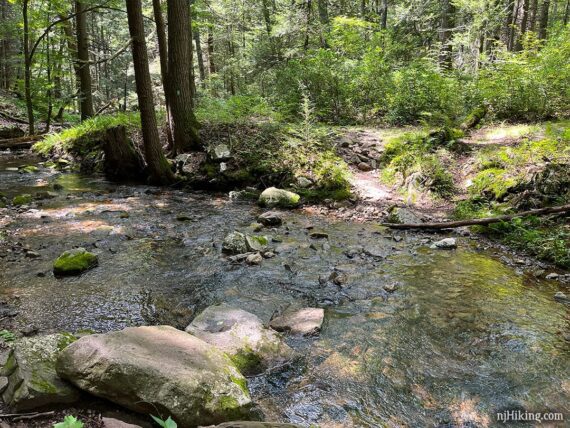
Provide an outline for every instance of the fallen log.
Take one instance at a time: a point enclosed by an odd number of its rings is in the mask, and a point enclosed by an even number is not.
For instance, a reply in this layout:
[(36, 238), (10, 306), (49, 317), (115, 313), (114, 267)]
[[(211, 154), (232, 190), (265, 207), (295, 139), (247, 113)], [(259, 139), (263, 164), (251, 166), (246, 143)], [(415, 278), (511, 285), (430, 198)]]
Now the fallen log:
[(9, 115), (9, 114), (2, 112), (0, 112), (0, 117), (17, 123), (24, 124), (28, 125), (28, 121), (24, 119), (22, 119), (15, 117)]
[(32, 136), (27, 136), (9, 139), (0, 140), (0, 149), (22, 149), (29, 148), (36, 142), (40, 140), (45, 136), (41, 135), (34, 135)]
[(448, 222), (432, 223), (407, 224), (395, 223), (382, 223), (382, 225), (393, 229), (451, 229), (465, 226), (480, 225), (486, 225), (511, 220), (518, 217), (535, 216), (540, 216), (549, 214), (570, 212), (570, 204), (567, 205), (550, 207), (525, 211), (513, 214), (491, 217)]

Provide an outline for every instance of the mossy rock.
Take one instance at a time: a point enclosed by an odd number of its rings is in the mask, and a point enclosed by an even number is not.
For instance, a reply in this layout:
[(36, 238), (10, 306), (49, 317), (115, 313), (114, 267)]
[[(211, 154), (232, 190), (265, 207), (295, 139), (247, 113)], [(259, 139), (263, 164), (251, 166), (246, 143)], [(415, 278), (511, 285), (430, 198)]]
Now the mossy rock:
[(261, 194), (258, 201), (259, 205), (266, 207), (271, 207), (294, 208), (298, 206), (300, 201), (300, 197), (298, 194), (283, 189), (279, 189), (274, 187), (271, 187), (264, 190)]
[(65, 346), (61, 344), (68, 344), (75, 339), (70, 333), (63, 333), (22, 339), (14, 343), (6, 361), (2, 367), (0, 375), (7, 377), (7, 386), (2, 395), (4, 402), (11, 408), (17, 411), (28, 410), (49, 405), (75, 402), (79, 397), (79, 391), (59, 378), (56, 373), (55, 364), (58, 355)]
[(248, 251), (261, 251), (265, 250), (269, 242), (268, 238), (266, 236), (252, 235), (246, 235), (245, 240), (246, 238), (246, 243)]
[(31, 194), (20, 194), (22, 195), (18, 195), (13, 198), (12, 203), (15, 207), (16, 206), (26, 205), (32, 202), (33, 198)]
[(65, 252), (55, 260), (53, 269), (55, 276), (61, 276), (78, 275), (98, 265), (98, 257), (94, 254), (87, 251), (83, 248), (77, 248)]
[(30, 165), (20, 168), (20, 171), (24, 173), (36, 173), (40, 170), (39, 169), (37, 166), (31, 165)]

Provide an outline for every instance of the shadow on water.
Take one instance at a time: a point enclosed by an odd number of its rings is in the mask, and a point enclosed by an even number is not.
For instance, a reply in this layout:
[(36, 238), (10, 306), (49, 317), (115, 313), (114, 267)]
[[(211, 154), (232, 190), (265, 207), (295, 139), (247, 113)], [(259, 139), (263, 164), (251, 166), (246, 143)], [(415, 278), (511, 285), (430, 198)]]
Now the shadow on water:
[[(45, 168), (25, 176), (6, 166), (33, 161), (0, 156), (0, 191), (9, 194), (35, 191), (39, 179), (51, 187), (55, 181), (63, 187), (55, 198), (36, 202), (30, 209), (0, 211), (5, 238), (0, 245), (0, 298), (18, 313), (8, 321), (15, 331), (33, 324), (42, 332), (91, 330), (107, 331), (133, 325), (168, 323), (182, 329), (200, 310), (213, 303), (227, 302), (258, 314), (266, 323), (276, 313), (288, 307), (314, 305), (326, 308), (326, 322), (319, 338), (290, 341), (303, 358), (292, 365), (250, 379), (250, 390), (269, 419), (326, 427), (429, 426), (496, 426), (495, 412), (508, 408), (564, 412), (570, 418), (570, 345), (560, 333), (568, 330), (568, 308), (552, 299), (557, 284), (527, 276), (502, 263), (496, 255), (476, 249), (476, 242), (463, 238), (458, 251), (429, 250), (429, 236), (406, 234), (401, 241), (373, 224), (356, 224), (309, 216), (301, 211), (283, 212), (286, 226), (261, 232), (276, 238), (272, 244), (278, 256), (257, 267), (234, 265), (221, 255), (220, 245), (226, 233), (236, 229), (250, 232), (259, 209), (250, 204), (237, 204), (205, 194), (168, 191), (144, 186), (117, 186), (98, 178), (56, 173)], [(52, 262), (62, 251), (79, 245), (97, 253), (101, 265), (79, 277), (56, 279), (51, 272)], [(327, 240), (313, 240), (307, 235), (309, 225), (330, 235)], [(327, 280), (333, 270), (345, 278), (339, 285)], [(385, 291), (386, 284), (398, 284), (394, 292)], [(29, 248), (39, 257), (25, 257)], [(176, 220), (183, 213), (186, 221)]]

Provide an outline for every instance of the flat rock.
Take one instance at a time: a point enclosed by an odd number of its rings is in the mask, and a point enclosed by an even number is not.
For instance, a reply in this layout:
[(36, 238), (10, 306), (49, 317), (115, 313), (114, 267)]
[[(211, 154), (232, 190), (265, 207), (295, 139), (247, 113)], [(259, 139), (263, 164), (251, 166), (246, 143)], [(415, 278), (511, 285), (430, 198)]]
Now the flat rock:
[(214, 424), (250, 416), (251, 401), (244, 378), (228, 357), (213, 346), (189, 334), (168, 326), (143, 326), (102, 334), (94, 334), (80, 338), (60, 353), (56, 365), (57, 373), (80, 388), (96, 396), (106, 399), (136, 412), (155, 414), (157, 409), (171, 416), (181, 427)]
[(569, 297), (564, 293), (560, 291), (556, 293), (555, 292), (554, 299), (557, 301), (563, 303), (570, 304), (570, 297)]
[(54, 334), (43, 336), (38, 336), (31, 338), (24, 338), (15, 343), (7, 359), (0, 372), (1, 376), (7, 376), (7, 385), (1, 397), (8, 406), (16, 411), (24, 411), (48, 405), (67, 403), (71, 403), (79, 399), (79, 391), (71, 385), (59, 378), (56, 372), (56, 360), (61, 349), (65, 347), (72, 340), (72, 336), (63, 334)]
[(321, 329), (324, 319), (324, 309), (320, 308), (305, 308), (292, 312), (286, 313), (273, 319), (270, 323), (270, 326), (277, 331), (290, 333), (296, 335), (312, 335), (318, 333)]
[(272, 211), (268, 211), (258, 216), (257, 221), (263, 225), (266, 226), (280, 226), (283, 222), (282, 218), (278, 212)]
[(241, 371), (247, 374), (257, 373), (265, 369), (282, 363), (293, 356), (293, 351), (284, 343), (276, 332), (263, 326), (262, 322), (255, 314), (223, 304), (208, 307), (191, 322), (186, 331), (227, 353)]

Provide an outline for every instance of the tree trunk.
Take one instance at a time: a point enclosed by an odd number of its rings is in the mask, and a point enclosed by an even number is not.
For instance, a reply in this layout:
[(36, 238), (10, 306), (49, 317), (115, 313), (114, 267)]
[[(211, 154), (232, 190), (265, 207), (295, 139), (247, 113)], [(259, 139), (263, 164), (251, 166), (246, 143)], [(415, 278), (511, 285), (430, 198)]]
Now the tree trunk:
[(92, 86), (89, 59), (89, 45), (87, 27), (87, 17), (84, 11), (85, 7), (82, 1), (76, 0), (75, 4), (76, 16), (77, 53), (78, 63), (78, 68), (80, 91), (80, 101), (81, 119), (84, 120), (93, 116), (94, 112), (92, 93)]
[(136, 87), (139, 105), (145, 157), (151, 182), (158, 184), (168, 184), (173, 182), (175, 177), (161, 148), (155, 113), (151, 80), (148, 65), (148, 57), (145, 36), (141, 0), (126, 0), (129, 30), (132, 41), (132, 50)]
[(138, 153), (135, 149), (132, 143), (127, 136), (126, 130), (124, 126), (117, 126), (106, 131), (103, 143), (103, 148), (105, 155), (105, 174), (110, 178), (116, 180), (122, 180), (141, 179), (144, 169), (144, 164)]
[(388, 7), (388, 0), (382, 0), (382, 8), (381, 25), (381, 29), (385, 30), (387, 27)]
[(547, 35), (548, 21), (550, 4), (550, 0), (544, 0), (542, 5), (541, 12), (539, 20), (539, 26), (538, 35), (539, 39), (544, 40), (546, 39)]
[(440, 39), (441, 45), (440, 58), (440, 63), (442, 67), (448, 70), (452, 68), (452, 49), (451, 40), (453, 33), (455, 7), (451, 1), (452, 0), (442, 0), (442, 6), (440, 30)]
[(29, 23), (28, 12), (29, 0), (23, 0), (22, 7), (23, 31), (24, 31), (23, 42), (25, 68), (24, 73), (24, 86), (28, 123), (28, 133), (33, 136), (35, 132), (35, 124), (31, 91), (31, 67)]
[(190, 150), (196, 150), (200, 148), (198, 132), (198, 124), (193, 111), (192, 104), (191, 73), (190, 69), (191, 61), (191, 43), (189, 29), (190, 22), (188, 4), (185, 0), (168, 0), (168, 81), (173, 121), (174, 153), (178, 154)]
[(205, 68), (201, 42), (200, 32), (198, 28), (195, 28), (193, 34), (196, 47), (196, 54), (198, 65), (200, 79), (201, 83), (205, 81)]
[(212, 74), (216, 73), (216, 68), (214, 60), (214, 39), (213, 32), (211, 28), (208, 28), (207, 42), (208, 54), (209, 71), (211, 75)]
[(529, 23), (528, 27), (529, 31), (535, 31), (536, 29), (536, 22), (538, 14), (538, 0), (532, 0), (532, 3), (530, 4), (529, 19)]
[(318, 0), (317, 5), (319, 16), (319, 21), (321, 25), (321, 44), (323, 48), (328, 48), (328, 43), (329, 23), (330, 23), (328, 11), (328, 0)]
[(162, 13), (161, 0), (153, 0), (153, 9), (156, 26), (161, 72), (161, 78), (165, 100), (167, 127), (167, 133), (168, 145), (171, 149), (174, 144), (172, 125), (172, 117), (170, 97), (167, 80), (168, 76), (168, 53), (166, 32), (164, 18)]
[(523, 13), (520, 26), (520, 35), (517, 41), (516, 48), (517, 52), (523, 49), (523, 44), (522, 44), (524, 36), (527, 30), (528, 18), (529, 0), (524, 0), (523, 3)]

